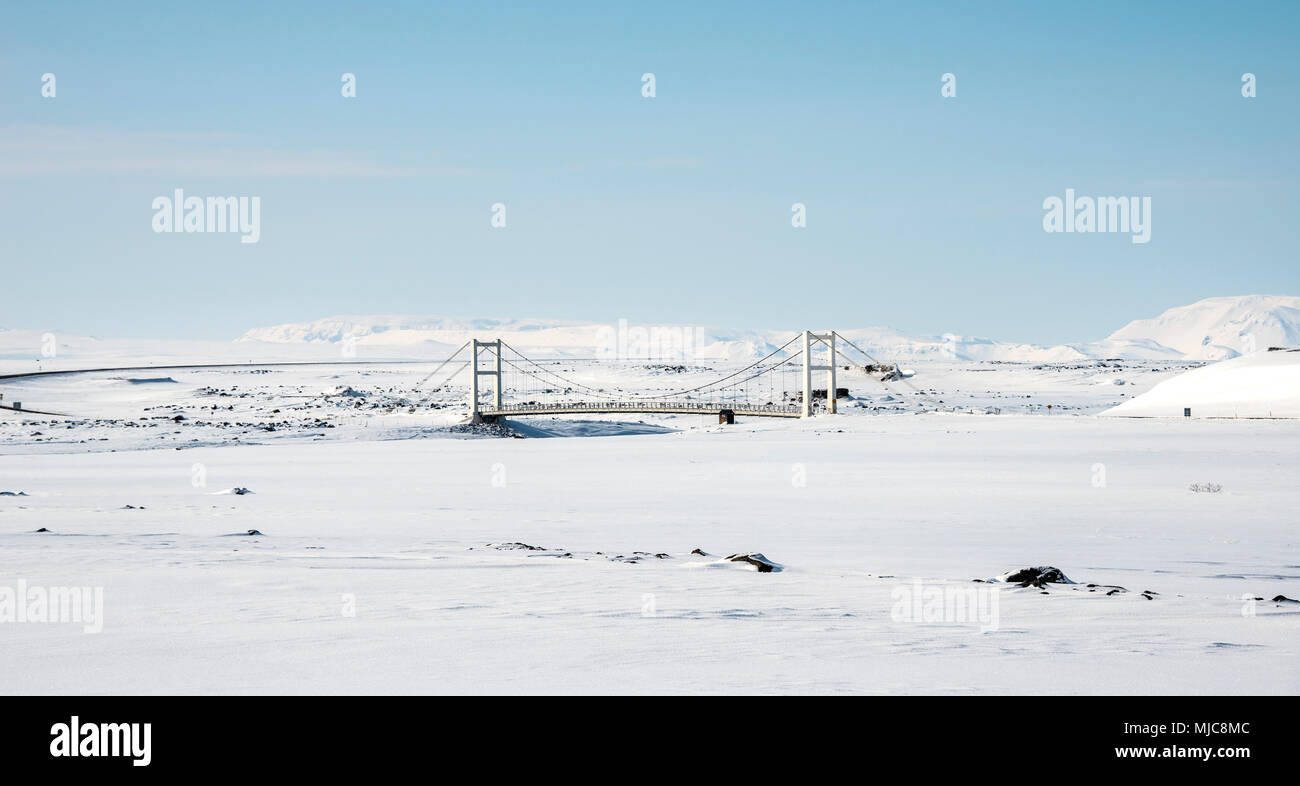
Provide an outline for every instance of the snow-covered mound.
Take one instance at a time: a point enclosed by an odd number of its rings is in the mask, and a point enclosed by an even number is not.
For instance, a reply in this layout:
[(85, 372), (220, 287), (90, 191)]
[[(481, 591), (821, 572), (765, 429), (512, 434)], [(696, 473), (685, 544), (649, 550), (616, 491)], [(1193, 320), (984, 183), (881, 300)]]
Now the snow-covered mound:
[(1186, 408), (1190, 408), (1193, 417), (1300, 417), (1300, 349), (1278, 349), (1223, 361), (1187, 372), (1159, 384), (1146, 393), (1102, 413), (1106, 415), (1138, 417), (1182, 417)]
[(1217, 360), (1245, 355), (1274, 346), (1300, 346), (1300, 297), (1280, 295), (1250, 295), (1245, 296), (1209, 298), (1190, 305), (1172, 308), (1153, 319), (1136, 320), (1112, 334), (1108, 340), (1150, 341), (1176, 350), (1189, 360)]
[(711, 558), (711, 561), (694, 561), (686, 563), (686, 566), (694, 568), (735, 568), (762, 573), (782, 572), (784, 568), (781, 564), (773, 562), (761, 553), (755, 552), (731, 554), (723, 558), (715, 558), (711, 555), (699, 549), (694, 549), (691, 553), (702, 557)]

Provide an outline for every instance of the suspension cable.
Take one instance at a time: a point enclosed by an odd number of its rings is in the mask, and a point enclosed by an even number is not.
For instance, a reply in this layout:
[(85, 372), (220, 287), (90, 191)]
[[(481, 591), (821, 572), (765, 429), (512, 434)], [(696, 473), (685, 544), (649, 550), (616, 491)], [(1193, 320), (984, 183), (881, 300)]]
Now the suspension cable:
[[(413, 393), (418, 390), (421, 386), (440, 371), (444, 367), (459, 355), (471, 342), (467, 341), (451, 355), (412, 388), (411, 391)], [(435, 388), (435, 391), (440, 388)]]
[[(801, 337), (797, 335), (782, 346), (751, 364), (733, 373), (714, 381), (694, 388), (655, 395), (636, 395), (616, 386), (613, 389), (633, 399), (661, 399), (701, 391), (718, 385), (759, 365), (785, 350), (791, 344)], [(508, 347), (517, 355), (543, 372), (563, 381), (573, 387), (579, 387), (597, 393), (605, 392), (576, 382), (543, 367), (503, 341), (502, 345)]]

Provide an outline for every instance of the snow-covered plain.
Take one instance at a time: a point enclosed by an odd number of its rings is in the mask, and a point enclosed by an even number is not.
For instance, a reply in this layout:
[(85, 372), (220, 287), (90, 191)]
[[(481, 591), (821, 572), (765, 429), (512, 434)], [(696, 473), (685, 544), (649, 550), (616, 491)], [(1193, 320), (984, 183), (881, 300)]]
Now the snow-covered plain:
[[(28, 495), (0, 497), (0, 586), (102, 586), (103, 632), (90, 634), (73, 624), (0, 623), (0, 693), (478, 692), (1295, 693), (1300, 687), (1300, 606), (1267, 599), (1300, 596), (1296, 525), (1298, 420), (1141, 420), (1093, 416), (1192, 367), (1187, 361), (1085, 361), (1057, 363), (948, 362), (921, 365), (912, 383), (953, 411), (924, 414), (863, 376), (843, 376), (853, 395), (841, 414), (802, 421), (748, 419), (723, 427), (707, 416), (529, 418), (525, 433), (573, 438), (512, 440), (457, 428), (459, 389), (444, 390), (411, 413), (409, 388), (429, 370), (422, 364), (159, 370), (45, 377), (5, 383), (6, 398), (78, 415), (67, 419), (8, 413), (0, 426), (0, 489)], [(563, 369), (581, 380), (638, 387), (672, 387), (726, 372), (722, 363), (670, 373), (655, 364), (570, 362)], [(997, 620), (909, 615), (913, 598), (941, 593), (996, 593)], [(973, 582), (1038, 564), (1056, 566), (1078, 584), (1039, 588)], [(716, 557), (761, 551), (784, 570), (762, 574)]]
[[(425, 377), (467, 337), (502, 338), (578, 385), (655, 393), (687, 389), (740, 369), (788, 340), (784, 331), (669, 328), (689, 358), (659, 357), (631, 328), (548, 320), (462, 320), (428, 317), (345, 317), (252, 330), (237, 342), (115, 340), (0, 329), (0, 375), (96, 368), (103, 371), (2, 378), (0, 420), (0, 658), (0, 693), (557, 693), (1284, 693), (1300, 690), (1300, 571), (1294, 511), (1299, 507), (1300, 419), (1200, 419), (1296, 415), (1296, 352), (1264, 351), (1300, 337), (1300, 300), (1279, 295), (1211, 299), (1130, 324), (1100, 342), (1050, 347), (957, 336), (911, 337), (879, 327), (841, 333), (886, 361), (907, 361), (917, 376), (887, 386), (860, 367), (840, 371), (841, 415), (717, 424), (715, 415), (534, 416), (491, 428), (463, 426), (464, 379), (440, 388)], [(19, 587), (102, 589), (101, 633), (79, 623), (14, 622)], [(1037, 586), (986, 580), (1034, 566), (1056, 566), (1074, 583)], [(770, 375), (726, 395), (788, 402), (789, 375)], [(565, 397), (552, 376), (514, 395)]]

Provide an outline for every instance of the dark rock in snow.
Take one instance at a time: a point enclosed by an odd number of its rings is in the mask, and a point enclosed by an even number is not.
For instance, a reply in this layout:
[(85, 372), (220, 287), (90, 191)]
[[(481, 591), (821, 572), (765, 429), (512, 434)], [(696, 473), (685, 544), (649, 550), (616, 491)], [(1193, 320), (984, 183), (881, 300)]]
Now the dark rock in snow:
[(9, 496), (13, 497), (24, 496), (29, 496), (26, 492), (18, 491), (20, 492), (4, 491), (0, 492), (0, 496)]
[(1278, 595), (1272, 598), (1272, 602), (1277, 603), (1300, 603), (1300, 600), (1291, 599), (1283, 595)]
[(1018, 584), (1022, 587), (1030, 587), (1043, 588), (1044, 584), (1058, 583), (1063, 584), (1072, 584), (1076, 583), (1067, 578), (1062, 571), (1057, 568), (1049, 566), (1042, 566), (1038, 567), (1025, 568), (1006, 575), (1003, 579), (1005, 582)]
[[(1109, 596), (1128, 594), (1129, 590), (1125, 587), (1114, 585), (1100, 585), (1091, 583), (1084, 585), (1091, 592), (1095, 592), (1099, 589), (1108, 590), (1104, 593)], [(1160, 593), (1149, 590), (1145, 590), (1138, 594), (1149, 600), (1153, 600)]]
[(41, 527), (34, 531), (36, 533), (50, 533), (51, 531), (45, 527)]
[(1116, 585), (1101, 585), (1090, 583), (1085, 585), (1089, 592), (1094, 592), (1098, 589), (1110, 590), (1112, 591), (1105, 594), (1111, 595), (1119, 593), (1126, 593), (1128, 592), (1127, 588)]

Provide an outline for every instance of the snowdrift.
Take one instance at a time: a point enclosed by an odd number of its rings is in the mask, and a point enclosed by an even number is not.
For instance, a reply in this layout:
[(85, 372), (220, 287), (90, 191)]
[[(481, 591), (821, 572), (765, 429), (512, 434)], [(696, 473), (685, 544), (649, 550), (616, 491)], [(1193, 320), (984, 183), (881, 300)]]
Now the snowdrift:
[(1273, 349), (1195, 369), (1160, 383), (1146, 393), (1102, 413), (1109, 416), (1142, 417), (1183, 417), (1185, 408), (1190, 408), (1192, 417), (1300, 418), (1300, 349)]

